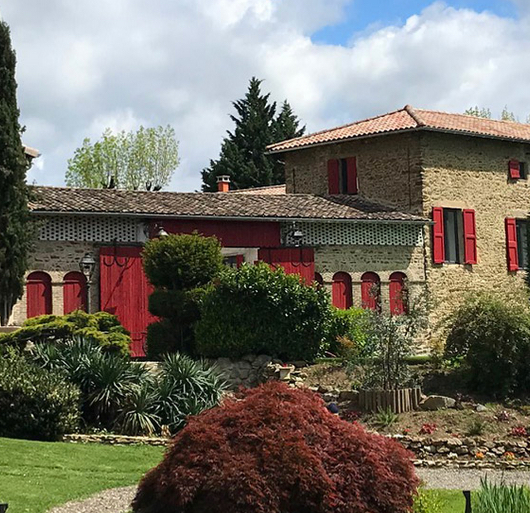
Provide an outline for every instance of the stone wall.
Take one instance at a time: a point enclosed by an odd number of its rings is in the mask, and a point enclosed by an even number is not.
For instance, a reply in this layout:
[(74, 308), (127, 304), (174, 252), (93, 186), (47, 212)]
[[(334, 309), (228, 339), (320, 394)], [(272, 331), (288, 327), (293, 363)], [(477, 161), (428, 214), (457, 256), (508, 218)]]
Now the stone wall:
[[(93, 243), (83, 242), (53, 241), (37, 241), (31, 255), (27, 275), (34, 271), (44, 271), (50, 275), (52, 282), (52, 314), (63, 315), (63, 280), (66, 273), (73, 271), (79, 271), (79, 262), (86, 252), (91, 253), (95, 260), (99, 263), (99, 246)], [(18, 326), (27, 318), (26, 297), (24, 292), (23, 297), (17, 302), (13, 309), (9, 324)], [(97, 264), (92, 278), (93, 284), (91, 288), (91, 310), (96, 312), (99, 308), (99, 267)]]
[(265, 355), (248, 355), (239, 360), (232, 360), (228, 358), (221, 358), (209, 360), (209, 363), (216, 366), (223, 374), (231, 390), (235, 390), (240, 386), (251, 387), (255, 386), (265, 381), (265, 377), (267, 365), (273, 361), (272, 357)]
[(381, 280), (381, 296), (383, 311), (389, 311), (389, 279), (391, 274), (397, 271), (402, 272), (408, 277), (411, 294), (425, 283), (424, 255), (422, 246), (411, 247), (401, 246), (323, 246), (317, 248), (315, 252), (315, 270), (321, 274), (325, 285), (330, 291), (334, 274), (339, 271), (347, 272), (352, 277), (353, 297), (354, 305), (361, 306), (361, 276), (368, 271), (377, 273)]
[(505, 222), (506, 217), (525, 218), (530, 210), (530, 186), (527, 179), (514, 181), (508, 179), (508, 163), (510, 159), (530, 160), (530, 145), (479, 138), (445, 134), (425, 133), (422, 137), (422, 151), (424, 194), (424, 215), (431, 218), (433, 206), (474, 209), (476, 214), (477, 245), (478, 261), (477, 265), (453, 264), (433, 265), (432, 260), (431, 236), (426, 237), (427, 273), (429, 286), (435, 302), (438, 317), (452, 310), (460, 301), (466, 292), (481, 289), (516, 294), (525, 290), (523, 272), (509, 272), (507, 268)]
[(408, 134), (390, 135), (313, 147), (292, 152), (281, 155), (285, 162), (287, 193), (328, 194), (327, 163), (329, 159), (356, 157), (359, 192), (361, 196), (384, 204), (393, 205), (403, 210), (422, 213), (421, 180), (421, 160), (420, 139), (418, 134)]

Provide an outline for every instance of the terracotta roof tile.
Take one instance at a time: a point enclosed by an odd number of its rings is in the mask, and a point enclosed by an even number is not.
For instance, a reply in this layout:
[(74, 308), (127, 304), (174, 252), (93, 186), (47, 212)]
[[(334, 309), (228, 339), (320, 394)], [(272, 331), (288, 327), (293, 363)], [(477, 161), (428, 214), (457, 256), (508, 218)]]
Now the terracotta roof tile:
[(320, 196), (301, 194), (264, 194), (192, 193), (130, 191), (111, 189), (87, 189), (32, 186), (35, 199), (30, 202), (30, 208), (33, 213), (139, 215), (147, 217), (165, 216), (172, 217), (252, 218), (257, 219), (298, 219), (398, 221), (427, 222), (424, 218), (373, 203), (355, 196)]
[(512, 122), (487, 119), (461, 114), (453, 114), (429, 110), (417, 109), (407, 105), (403, 109), (343, 126), (270, 145), (268, 149), (271, 153), (289, 151), (289, 150), (361, 137), (374, 136), (386, 133), (397, 132), (409, 130), (423, 130), (446, 131), (478, 136), (530, 142), (530, 124)]

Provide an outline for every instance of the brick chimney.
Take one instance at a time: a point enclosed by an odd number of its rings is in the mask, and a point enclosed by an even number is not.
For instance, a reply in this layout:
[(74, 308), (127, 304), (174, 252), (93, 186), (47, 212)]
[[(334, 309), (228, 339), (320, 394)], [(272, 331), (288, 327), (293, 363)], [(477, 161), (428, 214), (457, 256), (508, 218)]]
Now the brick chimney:
[(227, 175), (221, 175), (217, 177), (218, 192), (220, 192), (224, 193), (229, 191), (230, 189), (230, 177)]

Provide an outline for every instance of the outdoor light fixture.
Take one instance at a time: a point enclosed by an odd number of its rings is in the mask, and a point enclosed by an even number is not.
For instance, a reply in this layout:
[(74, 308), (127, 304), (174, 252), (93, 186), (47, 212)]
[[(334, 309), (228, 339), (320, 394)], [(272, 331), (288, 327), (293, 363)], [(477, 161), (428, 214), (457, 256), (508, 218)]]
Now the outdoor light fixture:
[(303, 238), (304, 234), (303, 233), (297, 226), (295, 222), (292, 222), (292, 227), (289, 233), (288, 234), (289, 237), (293, 240), (295, 247), (299, 247)]
[(167, 231), (162, 227), (160, 227), (157, 233), (157, 237), (160, 238), (167, 237), (169, 235)]
[(79, 265), (81, 271), (86, 278), (86, 284), (87, 306), (87, 313), (91, 313), (90, 294), (90, 289), (92, 277), (96, 266), (96, 262), (93, 256), (89, 253), (85, 253), (82, 259), (80, 260)]

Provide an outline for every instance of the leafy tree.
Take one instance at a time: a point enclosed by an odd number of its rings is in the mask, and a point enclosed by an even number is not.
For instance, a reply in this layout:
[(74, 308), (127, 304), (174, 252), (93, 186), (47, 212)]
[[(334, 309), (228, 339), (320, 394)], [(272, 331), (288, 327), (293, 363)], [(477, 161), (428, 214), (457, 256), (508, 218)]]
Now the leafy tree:
[(179, 165), (178, 150), (178, 143), (175, 138), (174, 129), (169, 125), (165, 127), (149, 128), (140, 127), (136, 132), (128, 132), (122, 131), (114, 135), (109, 128), (104, 131), (100, 140), (93, 144), (88, 137), (83, 142), (82, 146), (75, 151), (73, 158), (68, 161), (68, 169), (66, 173), (66, 182), (68, 186), (96, 188), (119, 188), (133, 190), (159, 190), (168, 184), (173, 172)]
[(28, 199), (29, 192), (25, 182), (28, 164), (21, 141), (21, 127), (18, 120), (19, 112), (17, 105), (15, 73), (16, 57), (11, 45), (9, 26), (0, 21), (0, 187), (0, 324), (6, 323), (14, 304), (23, 293), (23, 279), (27, 266), (27, 259), (34, 233), (31, 227)]
[(473, 116), (486, 119), (491, 119), (492, 117), (491, 111), (488, 107), (488, 109), (484, 108), (480, 108), (477, 106), (466, 109), (464, 112), (465, 115)]
[(280, 113), (276, 117), (276, 102), (270, 103), (269, 98), (270, 94), (261, 94), (261, 80), (254, 77), (250, 80), (249, 88), (244, 98), (233, 103), (237, 115), (230, 116), (235, 125), (235, 131), (229, 132), (223, 142), (219, 159), (210, 161), (210, 166), (202, 171), (203, 191), (212, 192), (217, 190), (216, 176), (225, 175), (230, 175), (232, 186), (236, 189), (247, 188), (284, 183), (284, 175), (283, 164), (272, 156), (266, 155), (266, 146), (272, 143), (302, 135), (306, 127), (299, 128), (299, 120), (286, 100), (283, 104)]

